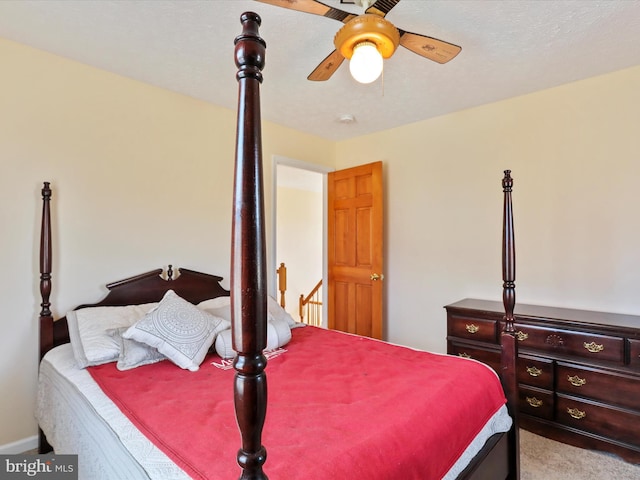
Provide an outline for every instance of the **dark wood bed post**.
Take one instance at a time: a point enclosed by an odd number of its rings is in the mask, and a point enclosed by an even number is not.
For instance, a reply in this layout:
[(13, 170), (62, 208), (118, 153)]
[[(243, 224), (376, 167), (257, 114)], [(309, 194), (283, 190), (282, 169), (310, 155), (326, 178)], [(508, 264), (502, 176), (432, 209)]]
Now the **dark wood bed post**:
[(505, 311), (504, 326), (501, 336), (501, 359), (502, 381), (510, 414), (515, 424), (509, 433), (509, 478), (515, 480), (519, 479), (519, 446), (518, 413), (517, 409), (518, 401), (518, 387), (516, 371), (517, 351), (517, 342), (514, 324), (515, 292), (515, 247), (512, 202), (512, 192), (513, 180), (510, 175), (510, 170), (505, 170), (502, 182), (504, 197), (503, 226), (502, 265), (503, 287), (503, 302)]
[(50, 208), (51, 191), (49, 182), (45, 182), (42, 191), (42, 196), (43, 204), (41, 224), (40, 253), (40, 291), (42, 300), (41, 305), (41, 310), (39, 315), (40, 353), (41, 360), (45, 353), (53, 347), (53, 319), (50, 307), (51, 305), (49, 300), (51, 291), (51, 263), (52, 254)]
[[(39, 286), (41, 297), (41, 310), (39, 314), (39, 357), (41, 361), (46, 352), (53, 348), (54, 338), (53, 317), (50, 308), (51, 304), (49, 300), (51, 291), (52, 242), (51, 233), (50, 203), (51, 195), (50, 182), (45, 182), (41, 191), (43, 204), (42, 208), (41, 227), (40, 250), (39, 254), (40, 272), (40, 277)], [(52, 450), (42, 430), (39, 428), (38, 453), (45, 453)]]
[(267, 302), (266, 277), (266, 260), (262, 160), (260, 88), (266, 45), (257, 32), (262, 20), (256, 13), (246, 12), (241, 15), (243, 31), (235, 40), (235, 58), (239, 87), (233, 208), (231, 290), (232, 333), (233, 347), (238, 353), (234, 361), (235, 374), (234, 397), (237, 421), (241, 436), (242, 446), (237, 455), (237, 460), (242, 470), (241, 480), (259, 480), (268, 479), (262, 470), (267, 454), (261, 440), (266, 414), (267, 394), (266, 359), (262, 352), (266, 347)]

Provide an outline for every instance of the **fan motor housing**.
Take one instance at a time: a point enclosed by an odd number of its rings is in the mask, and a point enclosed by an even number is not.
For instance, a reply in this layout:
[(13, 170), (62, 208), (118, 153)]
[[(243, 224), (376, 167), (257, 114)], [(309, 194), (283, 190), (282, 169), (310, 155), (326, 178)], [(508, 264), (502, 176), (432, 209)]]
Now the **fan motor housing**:
[(398, 30), (392, 23), (377, 15), (373, 14), (364, 14), (356, 17), (345, 24), (336, 34), (334, 38), (334, 45), (346, 59), (350, 59), (353, 54), (354, 48), (359, 42), (368, 41), (374, 43), (384, 59), (388, 58), (392, 56), (400, 42), (400, 35)]

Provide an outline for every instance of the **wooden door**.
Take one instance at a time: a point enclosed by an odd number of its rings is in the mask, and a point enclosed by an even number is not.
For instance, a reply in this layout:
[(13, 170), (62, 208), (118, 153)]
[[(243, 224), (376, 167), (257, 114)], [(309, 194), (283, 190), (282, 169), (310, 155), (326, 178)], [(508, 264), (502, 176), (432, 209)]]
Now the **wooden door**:
[(329, 173), (328, 180), (328, 328), (366, 336), (382, 339), (383, 333), (383, 208), (382, 161)]

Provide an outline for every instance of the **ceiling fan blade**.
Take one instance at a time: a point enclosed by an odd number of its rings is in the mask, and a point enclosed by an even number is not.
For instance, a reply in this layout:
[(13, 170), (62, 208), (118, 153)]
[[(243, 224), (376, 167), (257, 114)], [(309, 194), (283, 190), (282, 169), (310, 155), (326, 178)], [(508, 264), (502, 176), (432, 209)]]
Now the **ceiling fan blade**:
[(400, 36), (400, 44), (406, 48), (419, 55), (434, 61), (438, 63), (443, 64), (451, 60), (461, 51), (461, 47), (432, 37), (408, 32), (398, 29)]
[(346, 23), (357, 15), (332, 7), (315, 0), (256, 0), (256, 1), (293, 10), (327, 17)]
[(335, 50), (325, 58), (314, 70), (307, 78), (308, 80), (315, 81), (326, 81), (335, 73), (345, 59), (338, 50)]
[(371, 5), (371, 6), (366, 9), (365, 13), (370, 14), (374, 14), (378, 15), (382, 17), (386, 16), (391, 10), (394, 7), (398, 4), (400, 0), (378, 0)]

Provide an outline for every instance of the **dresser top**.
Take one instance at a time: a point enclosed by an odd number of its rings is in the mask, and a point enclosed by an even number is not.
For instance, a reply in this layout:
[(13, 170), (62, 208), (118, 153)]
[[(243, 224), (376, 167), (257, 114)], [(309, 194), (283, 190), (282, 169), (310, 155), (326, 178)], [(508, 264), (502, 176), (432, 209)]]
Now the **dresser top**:
[[(590, 324), (608, 327), (615, 327), (636, 330), (640, 331), (640, 316), (564, 308), (535, 305), (521, 304), (516, 303), (514, 314), (516, 321), (518, 316), (524, 317), (558, 319), (580, 325)], [(504, 313), (503, 302), (468, 298), (449, 305), (445, 306), (446, 309), (452, 308), (465, 309), (495, 313)]]

